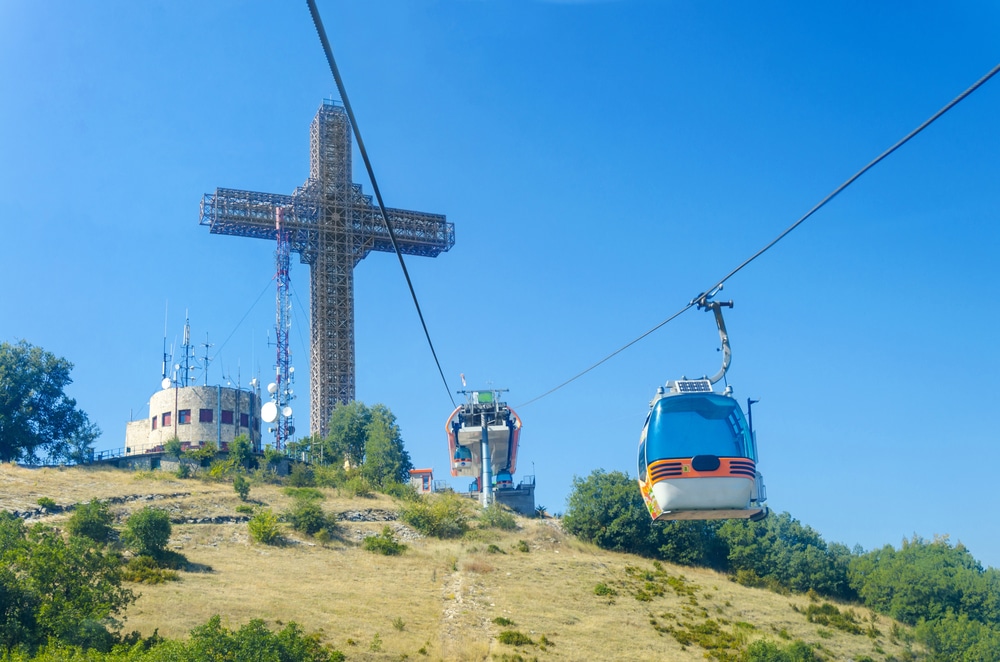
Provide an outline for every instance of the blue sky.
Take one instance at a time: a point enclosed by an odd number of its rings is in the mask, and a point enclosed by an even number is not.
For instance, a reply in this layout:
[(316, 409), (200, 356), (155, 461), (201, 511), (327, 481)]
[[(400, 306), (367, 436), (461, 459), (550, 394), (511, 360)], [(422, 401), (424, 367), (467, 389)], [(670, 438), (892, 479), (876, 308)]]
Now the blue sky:
[[(449, 384), (506, 388), (515, 407), (547, 391), (661, 322), (777, 235), (830, 191), (996, 65), (1000, 9), (995, 3), (823, 2), (326, 2), (318, 3), (387, 206), (447, 214), (456, 227), (457, 245), (439, 258), (406, 261)], [(200, 197), (220, 186), (290, 194), (308, 175), (308, 126), (318, 106), (336, 91), (304, 2), (0, 3), (0, 190), (6, 283), (0, 298), (0, 340), (25, 339), (75, 363), (70, 393), (104, 432), (97, 448), (121, 448), (129, 416), (146, 417), (149, 396), (158, 388), (165, 312), (169, 342), (179, 339), (187, 309), (196, 343), (211, 342), (208, 382), (273, 372), (273, 244), (211, 234), (197, 223)], [(828, 540), (871, 548), (912, 535), (951, 534), (987, 565), (1000, 566), (1000, 532), (993, 525), (1000, 443), (990, 383), (1000, 367), (991, 336), (998, 323), (997, 285), (1000, 80), (992, 80), (726, 284), (733, 363), (728, 377), (738, 397), (760, 399), (753, 412), (771, 505), (814, 527)], [(650, 396), (667, 379), (716, 372), (720, 358), (712, 316), (691, 311), (570, 385), (518, 410), (525, 424), (517, 476), (537, 475), (537, 502), (561, 513), (573, 480), (598, 468), (635, 473), (635, 450)], [(373, 253), (356, 268), (357, 398), (393, 409), (415, 464), (447, 477), (445, 422), (451, 410), (394, 256)], [(301, 396), (294, 404), (301, 431), (308, 427), (307, 268), (293, 259), (294, 316), (292, 340)], [(354, 181), (373, 191), (356, 156)]]

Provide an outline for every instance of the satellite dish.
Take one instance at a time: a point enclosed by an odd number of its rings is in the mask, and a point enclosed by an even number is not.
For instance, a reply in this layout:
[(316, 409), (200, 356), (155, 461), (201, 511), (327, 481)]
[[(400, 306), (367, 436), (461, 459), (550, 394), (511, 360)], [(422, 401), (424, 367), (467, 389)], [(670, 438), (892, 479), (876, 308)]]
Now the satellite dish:
[(289, 369), (289, 373), (294, 373), (295, 370), (294, 366), (290, 366)]
[(267, 391), (272, 394), (276, 393), (278, 386), (274, 383), (270, 383), (267, 387)]
[(258, 382), (259, 381), (255, 378), (254, 378), (250, 381), (250, 385), (253, 389), (254, 388), (257, 386)]
[(170, 388), (171, 384), (171, 380), (170, 379), (165, 377), (162, 381), (160, 386), (164, 389), (166, 389)]
[(277, 405), (273, 402), (266, 402), (261, 409), (261, 416), (262, 420), (268, 423), (272, 423), (278, 418), (278, 412)]
[(293, 411), (291, 407), (286, 405), (281, 411), (282, 415), (286, 418), (290, 418), (292, 415)]
[(295, 427), (293, 426), (289, 426), (288, 429), (288, 434), (290, 435), (294, 435), (295, 431)]

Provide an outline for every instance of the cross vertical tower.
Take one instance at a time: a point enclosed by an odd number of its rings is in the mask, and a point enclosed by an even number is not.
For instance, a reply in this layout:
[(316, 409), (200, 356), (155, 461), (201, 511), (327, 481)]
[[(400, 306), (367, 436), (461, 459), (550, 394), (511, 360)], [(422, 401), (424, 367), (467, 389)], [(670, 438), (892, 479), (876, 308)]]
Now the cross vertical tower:
[[(382, 213), (352, 180), (351, 127), (344, 108), (330, 101), (324, 101), (310, 127), (310, 177), (290, 195), (274, 194), (220, 188), (202, 198), (200, 223), (214, 233), (276, 240), (275, 215), (277, 207), (285, 207), (283, 226), (287, 231), (290, 250), (299, 253), (301, 262), (310, 265), (311, 350), (310, 433), (325, 435), (334, 405), (349, 402), (355, 398), (355, 358), (353, 269), (371, 251), (394, 252)], [(454, 226), (442, 215), (396, 209), (386, 209), (400, 249), (404, 254), (434, 257), (450, 249), (455, 242)]]

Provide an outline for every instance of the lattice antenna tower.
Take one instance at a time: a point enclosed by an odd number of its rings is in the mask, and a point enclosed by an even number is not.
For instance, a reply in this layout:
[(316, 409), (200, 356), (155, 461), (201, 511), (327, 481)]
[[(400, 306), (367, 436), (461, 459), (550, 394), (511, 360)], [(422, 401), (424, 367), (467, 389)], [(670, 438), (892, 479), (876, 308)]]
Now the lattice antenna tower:
[(190, 340), (190, 324), (187, 310), (186, 315), (181, 348), (182, 356), (179, 363), (174, 365), (175, 371), (177, 371), (176, 379), (180, 387), (185, 387), (189, 386), (191, 372), (196, 369), (195, 360), (195, 349)]
[(291, 353), (289, 343), (292, 318), (290, 288), (290, 258), (291, 248), (290, 237), (284, 221), (285, 207), (275, 206), (275, 227), (277, 246), (275, 251), (276, 271), (276, 321), (275, 325), (276, 343), (275, 381), (267, 386), (273, 400), (262, 407), (262, 420), (273, 424), (271, 430), (275, 435), (275, 448), (280, 451), (286, 447), (288, 441), (295, 432), (293, 413), (290, 403), (294, 396), (293, 384), (294, 368), (291, 364)]

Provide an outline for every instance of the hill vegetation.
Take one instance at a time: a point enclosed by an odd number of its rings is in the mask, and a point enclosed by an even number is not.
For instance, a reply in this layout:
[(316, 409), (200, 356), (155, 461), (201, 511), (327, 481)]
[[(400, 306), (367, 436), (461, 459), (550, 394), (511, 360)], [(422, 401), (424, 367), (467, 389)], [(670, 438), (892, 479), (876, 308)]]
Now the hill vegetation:
[[(388, 488), (401, 496), (372, 492), (360, 497), (351, 489), (277, 483), (263, 468), (244, 475), (251, 485), (246, 501), (235, 491), (231, 477), (212, 478), (211, 470), (187, 480), (162, 472), (130, 472), (98, 468), (34, 469), (0, 466), (0, 505), (16, 516), (27, 540), (41, 537), (112, 559), (107, 580), (118, 587), (121, 608), (97, 598), (88, 602), (101, 607), (79, 622), (97, 623), (107, 634), (90, 640), (61, 635), (10, 647), (5, 660), (67, 660), (87, 646), (91, 660), (241, 659), (268, 660), (524, 660), (539, 659), (896, 660), (928, 659), (912, 628), (865, 608), (822, 596), (744, 586), (716, 569), (683, 566), (624, 551), (608, 551), (567, 533), (559, 519), (523, 519), (497, 507), (482, 513), (473, 501), (449, 494), (419, 500), (399, 486)], [(41, 596), (41, 583), (23, 584), (28, 572), (4, 542), (5, 588), (27, 587)], [(176, 578), (125, 574), (136, 557), (174, 565)], [(249, 524), (264, 511), (273, 514), (279, 534), (268, 544), (253, 541)], [(303, 503), (317, 506), (322, 527), (297, 524), (290, 514), (303, 512)], [(171, 533), (162, 547), (162, 519), (132, 521), (139, 512), (166, 512)], [(154, 542), (141, 556), (139, 546)]]

